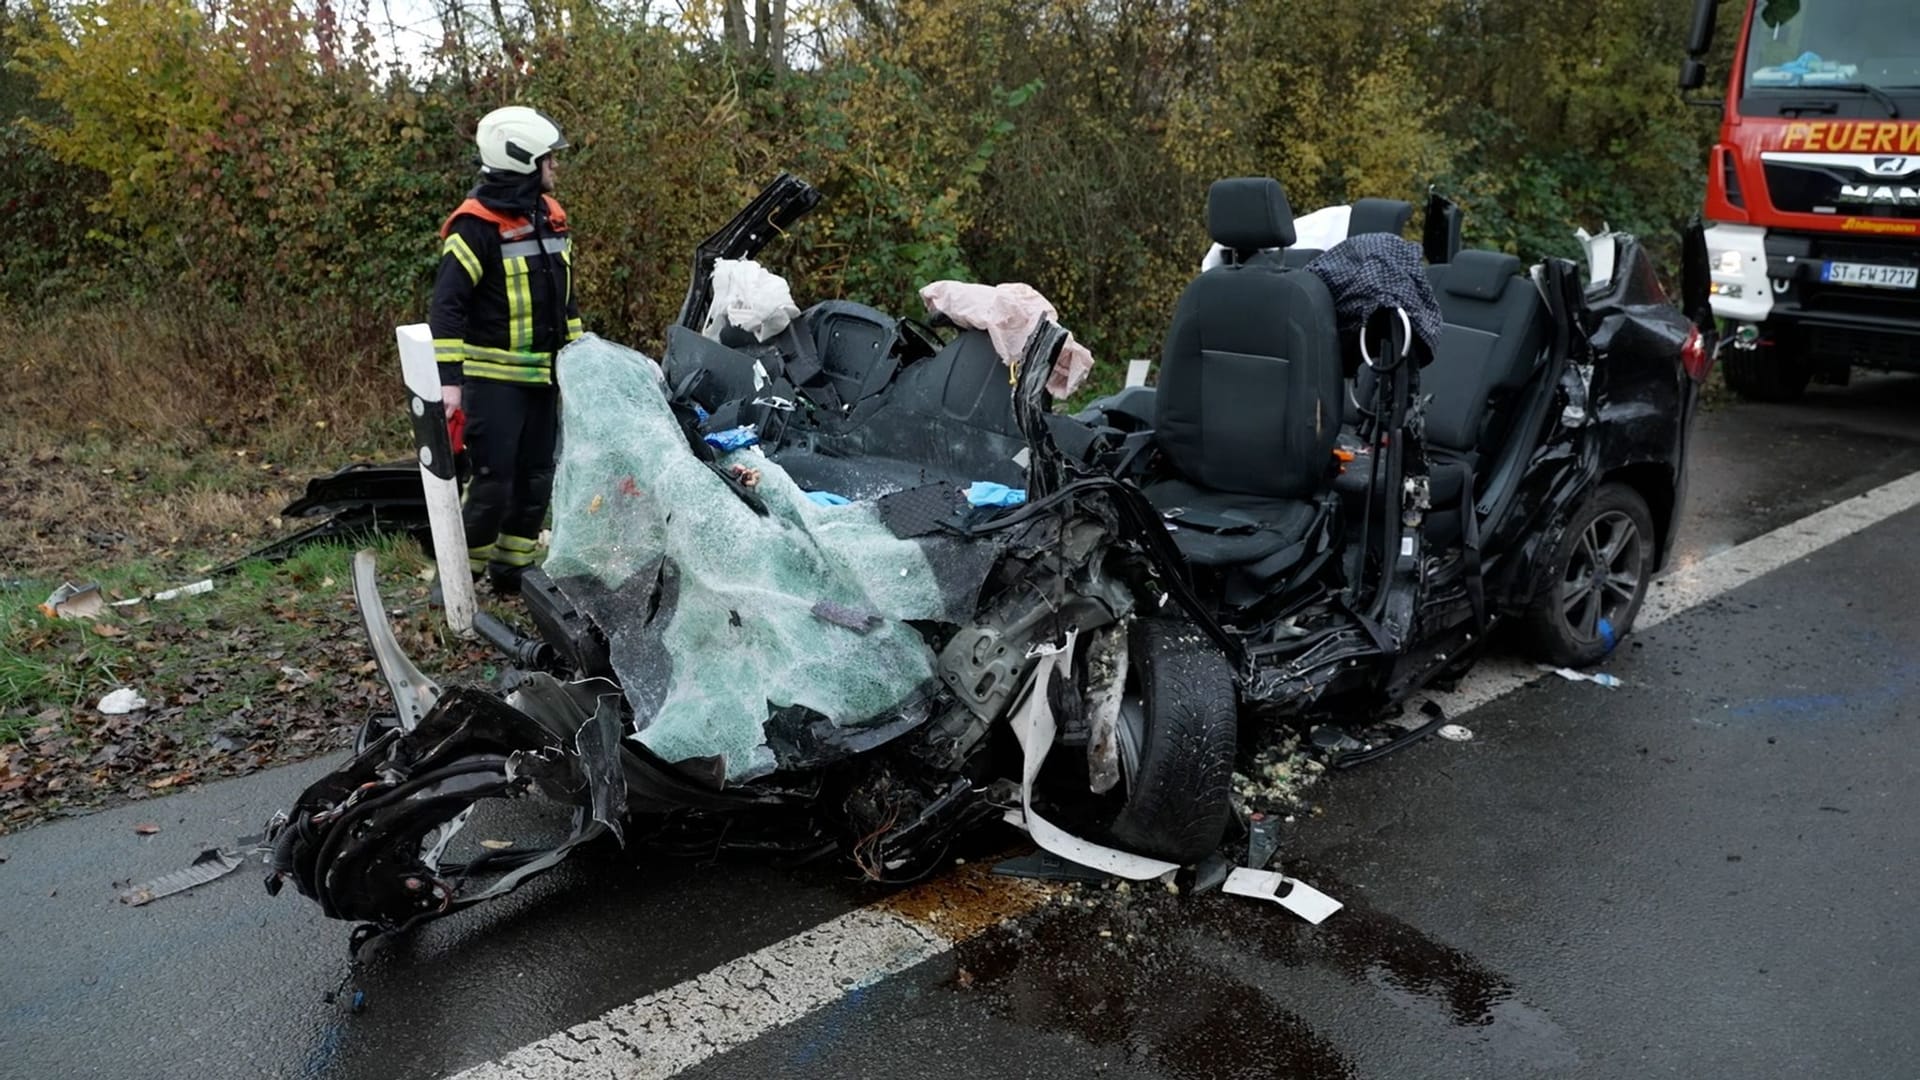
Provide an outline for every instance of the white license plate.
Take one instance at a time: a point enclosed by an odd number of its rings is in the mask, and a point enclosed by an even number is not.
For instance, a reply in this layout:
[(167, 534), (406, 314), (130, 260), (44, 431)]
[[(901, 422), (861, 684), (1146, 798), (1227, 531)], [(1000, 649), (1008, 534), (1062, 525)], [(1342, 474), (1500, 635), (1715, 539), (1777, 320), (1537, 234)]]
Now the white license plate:
[(1837, 284), (1892, 289), (1913, 289), (1920, 285), (1920, 268), (1837, 262), (1825, 262), (1822, 273), (1822, 281)]

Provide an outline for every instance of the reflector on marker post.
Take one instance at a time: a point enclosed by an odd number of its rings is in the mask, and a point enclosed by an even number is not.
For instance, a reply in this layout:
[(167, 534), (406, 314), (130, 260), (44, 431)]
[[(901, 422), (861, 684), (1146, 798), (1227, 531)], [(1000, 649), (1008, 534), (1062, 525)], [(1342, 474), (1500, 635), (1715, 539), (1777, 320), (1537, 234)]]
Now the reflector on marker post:
[(431, 332), (427, 323), (395, 327), (405, 383), (409, 392), (409, 406), (448, 626), (457, 634), (472, 637), (476, 600), (470, 572), (455, 464), (440, 387), (440, 382)]

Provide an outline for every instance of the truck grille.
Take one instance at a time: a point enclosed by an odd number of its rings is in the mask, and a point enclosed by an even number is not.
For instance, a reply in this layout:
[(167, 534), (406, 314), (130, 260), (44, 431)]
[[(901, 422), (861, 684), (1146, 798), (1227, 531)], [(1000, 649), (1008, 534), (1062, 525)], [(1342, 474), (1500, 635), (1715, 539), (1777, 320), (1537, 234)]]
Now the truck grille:
[[(1851, 168), (1768, 162), (1763, 166), (1769, 197), (1775, 208), (1785, 212), (1830, 214), (1905, 220), (1920, 220), (1920, 177), (1897, 180), (1868, 177)], [(1891, 194), (1891, 200), (1867, 201), (1844, 196), (1844, 189), (1849, 186), (1864, 187), (1876, 193)]]

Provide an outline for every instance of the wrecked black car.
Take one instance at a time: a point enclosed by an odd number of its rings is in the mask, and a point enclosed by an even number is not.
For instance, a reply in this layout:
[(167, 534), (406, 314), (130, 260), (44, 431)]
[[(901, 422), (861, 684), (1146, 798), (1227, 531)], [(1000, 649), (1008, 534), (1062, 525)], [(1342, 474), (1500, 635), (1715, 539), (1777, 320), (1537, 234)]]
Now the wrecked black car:
[[(1045, 317), (1011, 350), (993, 331), (829, 300), (787, 319), (721, 319), (713, 282), (797, 224), (820, 195), (784, 174), (696, 253), (692, 286), (661, 361), (588, 335), (559, 359), (565, 435), (549, 556), (522, 584), (537, 635), (515, 654), (532, 668), (509, 693), (437, 686), (394, 646), (367, 557), (356, 563), (356, 594), (396, 711), (370, 722), (354, 759), (310, 787), (272, 826), (274, 890), (289, 882), (331, 916), (394, 931), (498, 895), (602, 835), (647, 852), (750, 850), (792, 859), (848, 858), (874, 881), (908, 881), (939, 866), (956, 837), (992, 821), (1023, 828), (1045, 851), (1110, 874), (1145, 880), (1200, 860), (1220, 846), (1232, 820), (1229, 783), (1246, 724), (1313, 727), (1336, 763), (1365, 760), (1430, 734), (1445, 718), (1429, 703), (1418, 722), (1387, 724), (1418, 691), (1459, 678), (1507, 623), (1551, 664), (1593, 663), (1625, 636), (1671, 545), (1683, 491), (1688, 432), (1710, 353), (1693, 321), (1668, 301), (1639, 242), (1610, 234), (1590, 244), (1590, 268), (1458, 248), (1458, 211), (1434, 199), (1423, 249), (1401, 239), (1409, 204), (1366, 199), (1337, 244), (1305, 251), (1279, 183), (1262, 177), (1217, 182), (1207, 222), (1221, 257), (1181, 294), (1152, 386), (1134, 385), (1070, 415), (1054, 409), (1071, 334)], [(502, 805), (547, 813), (508, 840), (476, 841), (475, 821)]]

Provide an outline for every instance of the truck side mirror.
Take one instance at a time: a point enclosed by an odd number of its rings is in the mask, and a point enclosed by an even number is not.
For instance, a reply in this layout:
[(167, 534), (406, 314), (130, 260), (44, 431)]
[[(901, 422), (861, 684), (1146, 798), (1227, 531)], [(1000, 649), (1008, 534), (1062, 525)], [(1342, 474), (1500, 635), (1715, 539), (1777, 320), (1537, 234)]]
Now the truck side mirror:
[(1695, 0), (1692, 22), (1686, 50), (1689, 55), (1697, 58), (1707, 53), (1711, 47), (1715, 31), (1718, 0)]
[(1706, 65), (1702, 61), (1690, 57), (1682, 62), (1680, 72), (1678, 86), (1681, 91), (1693, 91), (1701, 89), (1705, 85), (1707, 73)]

